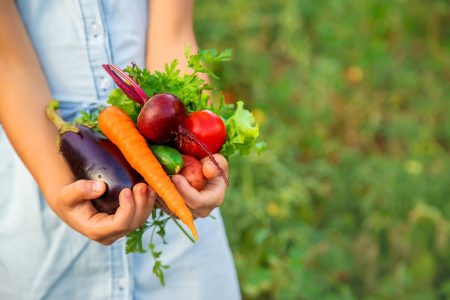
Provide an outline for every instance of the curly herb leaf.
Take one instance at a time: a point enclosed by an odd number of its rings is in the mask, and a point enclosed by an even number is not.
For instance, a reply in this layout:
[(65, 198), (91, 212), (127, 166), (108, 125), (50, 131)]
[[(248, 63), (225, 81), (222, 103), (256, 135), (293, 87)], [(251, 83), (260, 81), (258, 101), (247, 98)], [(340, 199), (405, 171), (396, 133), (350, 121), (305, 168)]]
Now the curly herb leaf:
[(141, 253), (145, 253), (146, 251), (143, 246), (143, 242), (142, 241), (143, 235), (150, 226), (146, 223), (133, 232), (129, 233), (127, 236), (127, 238), (125, 250), (127, 254), (130, 253), (136, 252)]
[(216, 49), (210, 49), (200, 50), (195, 54), (190, 54), (190, 49), (188, 48), (185, 53), (185, 55), (188, 60), (188, 67), (194, 70), (194, 73), (203, 73), (217, 79), (221, 79), (217, 75), (210, 70), (209, 65), (215, 63), (227, 61), (231, 60), (232, 56), (232, 49), (227, 49), (221, 52)]
[[(164, 244), (168, 244), (165, 238), (165, 227), (167, 223), (171, 218), (166, 216), (163, 211), (155, 208), (152, 212), (152, 221), (145, 224), (133, 232), (129, 233), (127, 236), (126, 245), (125, 249), (127, 254), (135, 252), (136, 253), (144, 253), (149, 251), (152, 256), (154, 260), (153, 270), (153, 274), (159, 279), (161, 284), (164, 286), (165, 283), (164, 278), (164, 270), (168, 270), (169, 266), (164, 264), (161, 259), (162, 250), (158, 251), (156, 250), (154, 241), (155, 233), (160, 237)], [(143, 237), (145, 232), (149, 230), (151, 228), (150, 239), (148, 246), (148, 250), (144, 248), (143, 243)]]
[(95, 110), (92, 112), (81, 111), (80, 113), (80, 117), (79, 117), (75, 119), (75, 123), (81, 124), (86, 126), (92, 129), (97, 132), (101, 132), (98, 126), (98, 117), (99, 113), (103, 107), (99, 107), (99, 109)]

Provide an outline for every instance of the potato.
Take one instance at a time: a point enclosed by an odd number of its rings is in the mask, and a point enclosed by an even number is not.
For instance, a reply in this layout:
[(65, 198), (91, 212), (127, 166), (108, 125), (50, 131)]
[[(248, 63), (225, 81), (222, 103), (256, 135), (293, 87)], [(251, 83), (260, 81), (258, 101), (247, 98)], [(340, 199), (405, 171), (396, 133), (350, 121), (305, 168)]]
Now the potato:
[(184, 176), (187, 180), (191, 186), (198, 190), (202, 190), (205, 185), (207, 181), (203, 173), (202, 164), (196, 158), (187, 155), (183, 155), (184, 165), (179, 174)]

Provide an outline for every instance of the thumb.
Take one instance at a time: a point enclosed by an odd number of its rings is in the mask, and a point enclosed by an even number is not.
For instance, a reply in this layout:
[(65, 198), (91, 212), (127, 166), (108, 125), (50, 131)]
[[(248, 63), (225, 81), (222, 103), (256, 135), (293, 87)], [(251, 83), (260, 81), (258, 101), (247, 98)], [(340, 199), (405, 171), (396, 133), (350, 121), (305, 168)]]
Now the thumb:
[[(214, 163), (209, 157), (206, 157), (201, 160), (202, 166), (202, 170), (204, 174), (204, 176), (208, 179), (212, 179), (220, 175), (220, 171)], [(216, 161), (227, 177), (228, 174), (228, 163), (224, 156), (223, 156), (219, 154), (214, 154), (213, 156)]]
[(63, 187), (60, 194), (61, 201), (66, 205), (73, 206), (83, 201), (95, 199), (99, 197), (105, 192), (106, 188), (106, 184), (101, 181), (87, 180), (79, 180)]
[(195, 199), (200, 197), (200, 193), (196, 189), (192, 187), (184, 176), (180, 175), (175, 175), (171, 178), (176, 188), (181, 194), (186, 202), (187, 202), (191, 199)]

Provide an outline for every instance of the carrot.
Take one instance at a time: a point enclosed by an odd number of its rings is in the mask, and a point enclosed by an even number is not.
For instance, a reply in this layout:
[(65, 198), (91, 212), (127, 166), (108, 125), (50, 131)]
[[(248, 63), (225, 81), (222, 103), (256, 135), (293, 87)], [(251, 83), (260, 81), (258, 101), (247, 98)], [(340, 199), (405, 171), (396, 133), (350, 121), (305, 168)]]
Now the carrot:
[(117, 107), (112, 106), (105, 109), (99, 114), (98, 123), (100, 129), (104, 135), (118, 147), (130, 165), (138, 172), (155, 191), (164, 202), (170, 211), (174, 213), (180, 220), (188, 226), (196, 241), (198, 238), (197, 232), (193, 221), (193, 217), (183, 198), (176, 189), (169, 177), (148, 146), (144, 137), (140, 134), (131, 118), (127, 114)]

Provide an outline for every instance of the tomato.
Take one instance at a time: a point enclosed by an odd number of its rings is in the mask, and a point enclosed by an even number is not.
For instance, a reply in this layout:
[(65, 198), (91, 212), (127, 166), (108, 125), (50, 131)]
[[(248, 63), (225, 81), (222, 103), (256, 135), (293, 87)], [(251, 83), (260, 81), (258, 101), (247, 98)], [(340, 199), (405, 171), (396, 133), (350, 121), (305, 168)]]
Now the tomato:
[[(225, 124), (219, 116), (208, 110), (192, 112), (184, 121), (184, 128), (198, 139), (198, 141), (205, 145), (209, 152), (213, 154), (219, 151), (226, 140), (226, 131)], [(179, 139), (177, 142), (178, 149), (183, 153), (194, 157), (200, 159), (209, 155), (196, 143), (188, 139)]]

